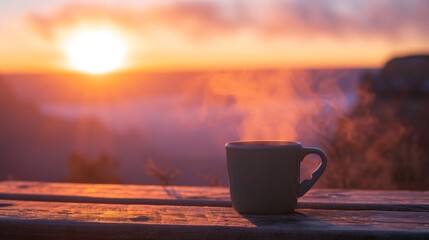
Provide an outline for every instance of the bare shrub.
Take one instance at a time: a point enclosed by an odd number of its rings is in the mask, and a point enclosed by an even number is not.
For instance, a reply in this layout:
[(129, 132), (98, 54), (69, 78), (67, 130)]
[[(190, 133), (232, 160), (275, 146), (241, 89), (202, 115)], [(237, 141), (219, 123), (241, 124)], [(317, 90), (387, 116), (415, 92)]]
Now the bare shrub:
[(160, 181), (161, 185), (171, 185), (172, 181), (176, 179), (180, 176), (181, 176), (181, 171), (177, 168), (171, 167), (173, 168), (162, 167), (157, 164), (154, 160), (150, 158), (144, 165), (145, 168), (148, 176), (155, 178)]

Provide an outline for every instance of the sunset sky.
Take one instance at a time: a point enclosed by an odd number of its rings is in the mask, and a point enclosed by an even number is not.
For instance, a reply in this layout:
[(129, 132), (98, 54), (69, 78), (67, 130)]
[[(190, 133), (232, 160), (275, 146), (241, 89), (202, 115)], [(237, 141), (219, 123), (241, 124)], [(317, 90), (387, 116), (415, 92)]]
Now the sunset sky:
[[(391, 57), (404, 54), (429, 52), (429, 27), (429, 0), (386, 0), (364, 1), (321, 0), (317, 1), (302, 0), (234, 1), (227, 0), (181, 1), (146, 1), (128, 0), (122, 1), (16, 0), (0, 2), (0, 72), (38, 72), (79, 71), (91, 73), (99, 73), (111, 71), (227, 69), (242, 68), (302, 68), (379, 67)], [(92, 42), (98, 42), (94, 56)], [(101, 43), (98, 39), (108, 39)], [(92, 66), (95, 61), (98, 65)]]

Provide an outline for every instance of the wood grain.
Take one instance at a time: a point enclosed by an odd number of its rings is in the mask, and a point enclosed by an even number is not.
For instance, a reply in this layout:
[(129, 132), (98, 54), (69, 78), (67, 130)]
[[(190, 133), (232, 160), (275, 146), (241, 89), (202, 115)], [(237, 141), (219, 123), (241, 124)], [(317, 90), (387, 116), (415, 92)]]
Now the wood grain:
[(225, 207), (168, 206), (71, 203), (38, 202), (28, 201), (9, 201), (1, 200), (0, 205), (0, 239), (26, 239), (30, 238), (59, 239), (208, 239), (294, 239), (323, 238), (332, 239), (339, 238), (362, 239), (366, 238), (395, 239), (429, 239), (429, 212), (367, 211), (300, 209), (294, 213), (285, 215), (263, 216), (240, 215), (231, 208)]
[(111, 198), (142, 198), (165, 199), (200, 199), (223, 200), (229, 200), (229, 192), (227, 188), (223, 187), (212, 187), (174, 186), (146, 185), (129, 185), (107, 184), (90, 184), (68, 183), (29, 182), (21, 181), (4, 181), (0, 183), (0, 193), (42, 194), (68, 195), (75, 196), (85, 196)]
[[(163, 186), (133, 185), (87, 184), (57, 183), (6, 181), (4, 181), (6, 182), (0, 182), (0, 199), (14, 200), (66, 202), (99, 203), (132, 204), (173, 205), (206, 206), (211, 206), (226, 207), (231, 206), (228, 188), (220, 187)], [(420, 192), (412, 191), (380, 191), (358, 190), (326, 189), (312, 189), (303, 197), (299, 199), (298, 208), (325, 209), (366, 210), (397, 211), (425, 211), (429, 212), (429, 191)]]
[(327, 189), (313, 189), (299, 200), (299, 207), (294, 214), (267, 216), (238, 215), (231, 207), (228, 188), (124, 185), (77, 184), (6, 181), (0, 183), (0, 239), (183, 239), (351, 239), (429, 239), (429, 192), (395, 191), (374, 191)]

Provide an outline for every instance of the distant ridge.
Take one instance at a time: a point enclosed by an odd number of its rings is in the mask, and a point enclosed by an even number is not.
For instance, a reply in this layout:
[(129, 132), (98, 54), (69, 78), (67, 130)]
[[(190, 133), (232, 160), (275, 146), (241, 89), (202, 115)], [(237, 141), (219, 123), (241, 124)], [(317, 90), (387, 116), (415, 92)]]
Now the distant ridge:
[(407, 96), (413, 98), (422, 98), (429, 97), (429, 55), (423, 54), (418, 55), (413, 55), (394, 58), (387, 62), (381, 71), (381, 73), (374, 81), (374, 89), (377, 94), (384, 97), (390, 97)]

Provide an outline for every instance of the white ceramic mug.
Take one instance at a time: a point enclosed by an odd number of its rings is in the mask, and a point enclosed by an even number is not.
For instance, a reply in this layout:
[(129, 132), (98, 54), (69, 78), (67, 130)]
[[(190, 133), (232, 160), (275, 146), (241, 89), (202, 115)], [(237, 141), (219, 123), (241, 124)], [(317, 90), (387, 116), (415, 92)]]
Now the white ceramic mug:
[[(227, 161), (231, 199), (234, 207), (240, 214), (280, 214), (292, 212), (295, 208), (297, 203), (297, 198), (302, 196), (310, 189), (323, 173), (327, 165), (327, 159), (325, 153), (318, 148), (304, 147), (298, 142), (282, 141), (238, 141), (226, 143)], [(321, 163), (312, 174), (312, 178), (304, 181), (300, 184), (300, 164), (304, 157), (309, 154), (315, 154), (319, 155), (321, 159)]]

